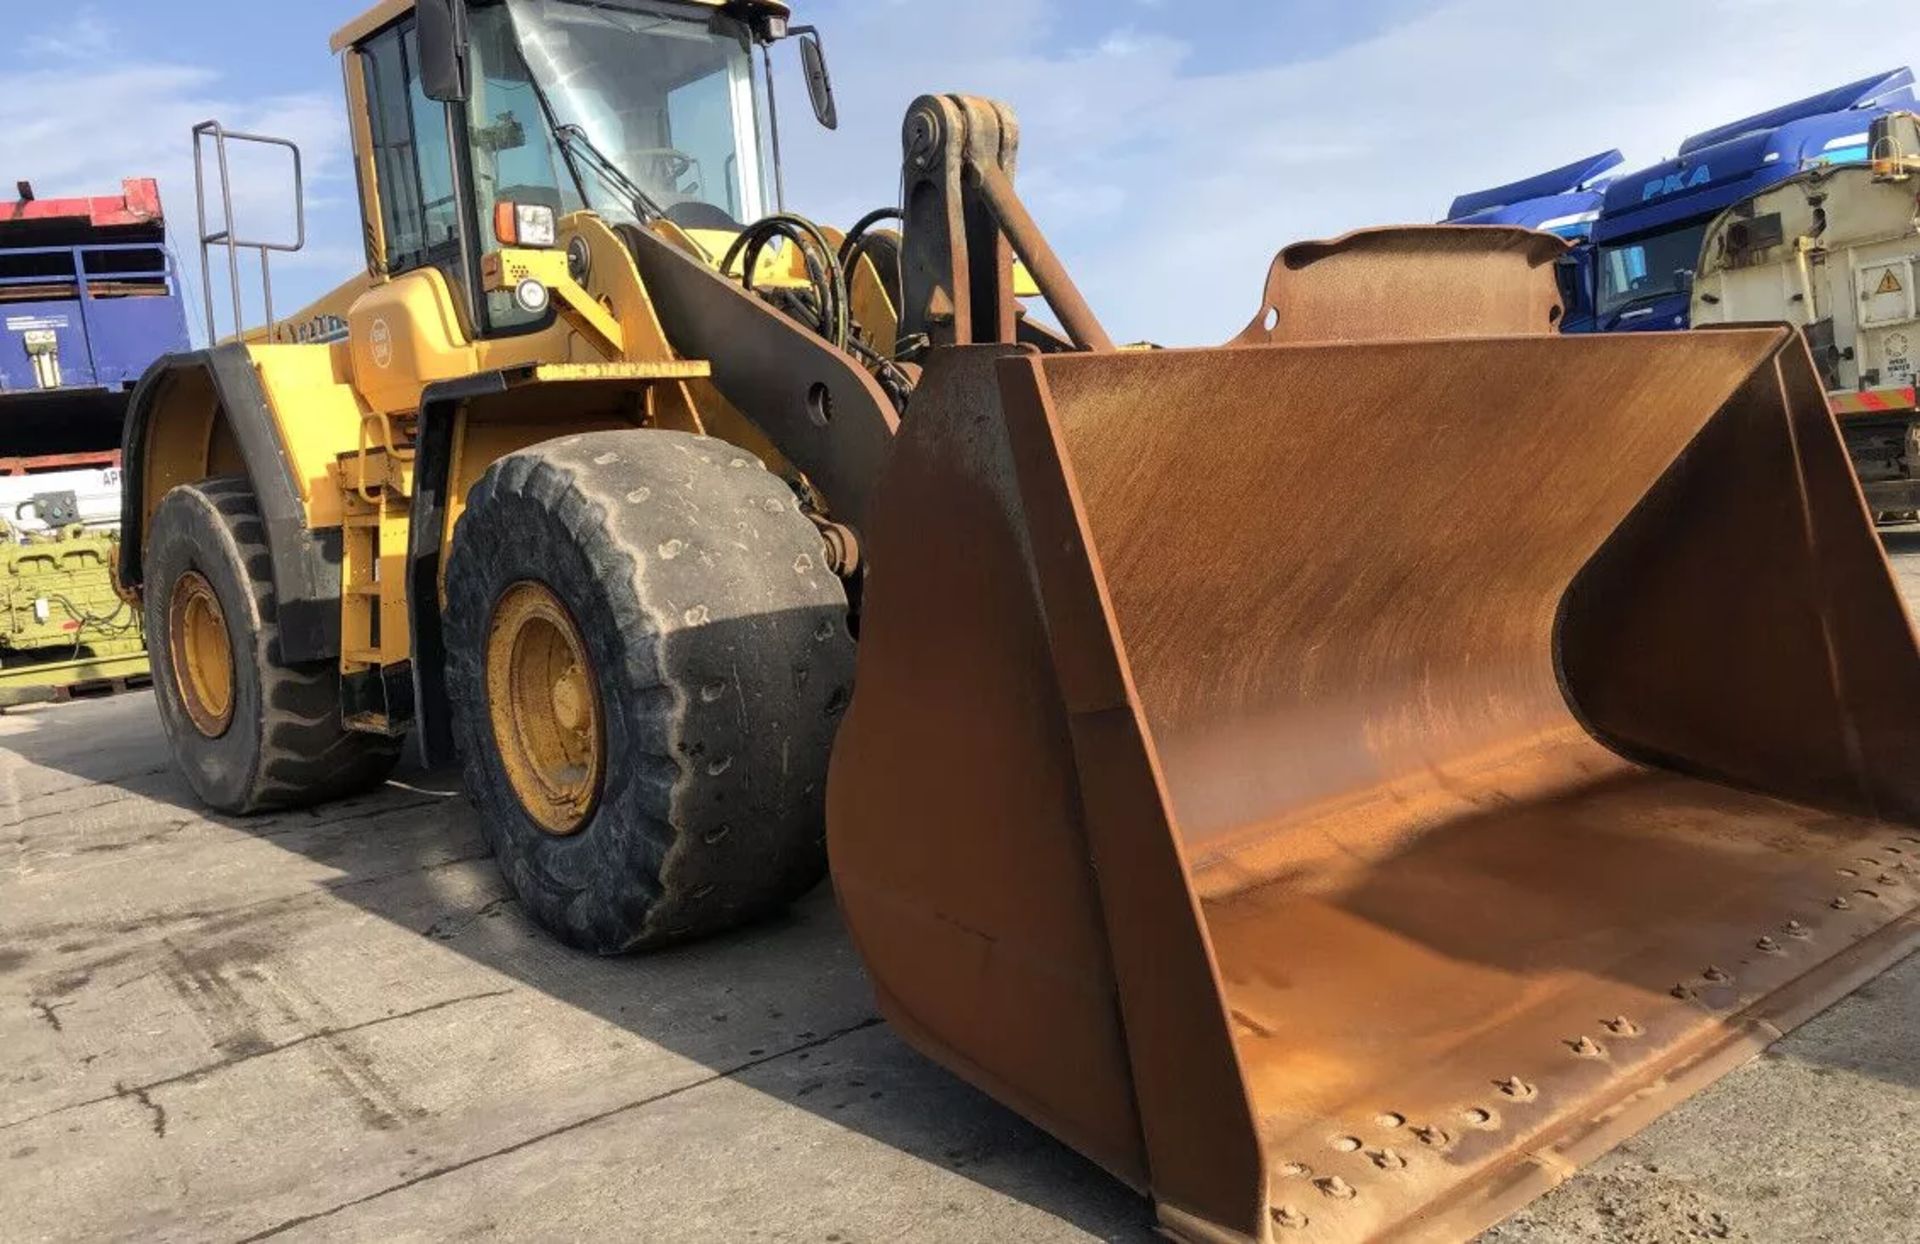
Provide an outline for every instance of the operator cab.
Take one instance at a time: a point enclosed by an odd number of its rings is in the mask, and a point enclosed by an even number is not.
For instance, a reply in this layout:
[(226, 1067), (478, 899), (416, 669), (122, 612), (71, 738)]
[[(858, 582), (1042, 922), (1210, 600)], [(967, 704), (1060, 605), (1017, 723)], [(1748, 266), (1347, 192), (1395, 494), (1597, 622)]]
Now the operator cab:
[(474, 336), (511, 334), (545, 322), (548, 310), (482, 279), (489, 257), (507, 248), (554, 246), (560, 218), (587, 209), (614, 226), (653, 227), (664, 221), (703, 250), (723, 250), (746, 226), (773, 212), (779, 200), (776, 122), (763, 76), (755, 73), (752, 54), (791, 34), (800, 35), (817, 116), (832, 124), (832, 102), (817, 39), (811, 28), (789, 29), (786, 5), (769, 0), (422, 0), (380, 6), (334, 36), (334, 48), (356, 55), (365, 108), (354, 108), (368, 214), (369, 270), (378, 277), (437, 267), (455, 289), (475, 291), (466, 306)]

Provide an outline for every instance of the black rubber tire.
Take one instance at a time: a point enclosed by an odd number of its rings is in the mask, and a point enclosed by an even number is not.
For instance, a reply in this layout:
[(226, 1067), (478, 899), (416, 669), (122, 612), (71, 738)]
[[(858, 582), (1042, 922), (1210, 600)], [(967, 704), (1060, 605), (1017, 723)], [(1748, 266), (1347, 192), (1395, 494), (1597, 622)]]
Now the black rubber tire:
[[(220, 477), (175, 487), (162, 498), (150, 522), (143, 551), (144, 616), (155, 697), (174, 758), (198, 796), (217, 811), (240, 814), (315, 803), (354, 794), (380, 784), (395, 765), (400, 741), (345, 729), (339, 721), (339, 670), (333, 661), (292, 664), (281, 659), (277, 606), (265, 530), (250, 483), (242, 477)], [(175, 582), (189, 570), (198, 571), (213, 589), (225, 618), (234, 668), (234, 701), (230, 723), (219, 737), (209, 739), (196, 728), (181, 701), (168, 634), (168, 604)]]
[[(678, 432), (639, 430), (573, 435), (503, 457), (474, 485), (456, 529), (447, 570), (446, 644), (452, 724), (467, 787), (505, 876), (531, 918), (572, 946), (607, 954), (665, 945), (733, 927), (781, 906), (813, 887), (825, 873), (824, 790), (830, 746), (851, 691), (854, 655), (843, 585), (825, 563), (823, 542), (789, 488), (750, 454), (722, 441)], [(543, 584), (567, 607), (582, 638), (600, 699), (606, 763), (600, 794), (578, 831), (564, 837), (545, 832), (521, 806), (502, 763), (489, 713), (484, 659), (494, 608), (508, 588), (528, 579)]]

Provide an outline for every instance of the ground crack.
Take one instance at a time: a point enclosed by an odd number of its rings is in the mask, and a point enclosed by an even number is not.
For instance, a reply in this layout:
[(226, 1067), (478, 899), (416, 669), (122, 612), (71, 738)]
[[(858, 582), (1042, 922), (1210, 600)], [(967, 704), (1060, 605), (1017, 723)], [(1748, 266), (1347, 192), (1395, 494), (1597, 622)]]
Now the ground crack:
[(590, 1115), (491, 1151), (446, 1164), (378, 1190), (319, 1211), (291, 1218), (238, 1240), (234, 1244), (251, 1244), (380, 1198), (499, 1157), (506, 1156), (544, 1141), (739, 1075), (767, 1063), (828, 1044), (884, 1022), (879, 1016), (871, 1016), (825, 1035), (730, 1067), (667, 1090)]
[(490, 917), (500, 910), (516, 902), (513, 895), (502, 895), (469, 912), (453, 913), (436, 920), (423, 931), (423, 935), (433, 940), (450, 941), (455, 939), (480, 920)]
[(167, 1115), (164, 1107), (152, 1099), (148, 1091), (151, 1086), (128, 1086), (116, 1080), (114, 1098), (119, 1099), (132, 1099), (152, 1114), (151, 1127), (156, 1137), (164, 1139), (167, 1129)]
[(246, 1062), (280, 1053), (316, 1041), (321, 1041), (384, 1024), (411, 1018), (464, 1003), (503, 996), (514, 991), (510, 989), (497, 989), (446, 999), (409, 1010), (348, 1025), (323, 1028), (278, 1044), (250, 1050), (192, 1070), (133, 1086), (116, 1081), (113, 1093), (69, 1103), (1, 1124), (0, 1132), (55, 1115), (130, 1096), (160, 1113), (156, 1134), (164, 1135), (164, 1113), (147, 1095), (151, 1090), (177, 1084), (196, 1082), (208, 1076)]

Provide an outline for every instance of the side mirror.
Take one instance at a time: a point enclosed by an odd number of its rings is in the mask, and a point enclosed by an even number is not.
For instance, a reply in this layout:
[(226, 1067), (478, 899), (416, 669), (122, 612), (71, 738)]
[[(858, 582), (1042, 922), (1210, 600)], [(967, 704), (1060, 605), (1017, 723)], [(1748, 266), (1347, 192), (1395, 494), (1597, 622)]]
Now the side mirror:
[(1578, 307), (1581, 278), (1580, 263), (1571, 253), (1555, 261), (1555, 277), (1564, 308)]
[(469, 96), (468, 60), (469, 49), (466, 0), (416, 0), (417, 32), (420, 62), (419, 69), (423, 93), (430, 99), (445, 103), (465, 102)]
[(837, 129), (838, 119), (831, 81), (822, 44), (817, 29), (812, 27), (795, 27), (789, 32), (799, 38), (799, 52), (814, 114), (821, 125), (828, 130)]

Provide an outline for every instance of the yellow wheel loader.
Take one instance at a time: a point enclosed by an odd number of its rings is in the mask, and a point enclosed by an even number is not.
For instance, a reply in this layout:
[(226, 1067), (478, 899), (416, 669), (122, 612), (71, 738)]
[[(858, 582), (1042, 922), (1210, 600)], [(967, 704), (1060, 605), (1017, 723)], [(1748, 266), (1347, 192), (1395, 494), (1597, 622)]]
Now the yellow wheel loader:
[[(389, 0), (340, 33), (367, 244), (367, 272), (315, 304), (220, 345), (159, 363), (136, 394), (127, 430), (123, 581), (144, 599), (161, 714), (179, 763), (207, 802), (233, 812), (318, 800), (378, 781), (410, 732), (430, 757), (458, 755), (485, 831), (527, 913), (569, 943), (603, 953), (664, 944), (741, 922), (811, 886), (830, 857), (839, 902), (889, 1020), (913, 1043), (1151, 1196), (1166, 1231), (1191, 1241), (1462, 1238), (1492, 1222), (1914, 946), (1920, 859), (1920, 657), (1803, 345), (1784, 327), (1618, 337), (1557, 336), (1552, 238), (1505, 229), (1374, 230), (1281, 252), (1247, 332), (1221, 349), (1117, 351), (1013, 191), (1018, 132), (1006, 108), (964, 96), (924, 96), (906, 117), (901, 204), (841, 234), (780, 210), (772, 119), (752, 57), (798, 36), (817, 116), (834, 117), (820, 44), (771, 0)], [(225, 249), (239, 330), (238, 253), (286, 246), (237, 231), (222, 185), (202, 251)], [(199, 127), (219, 168), (237, 134)]]

